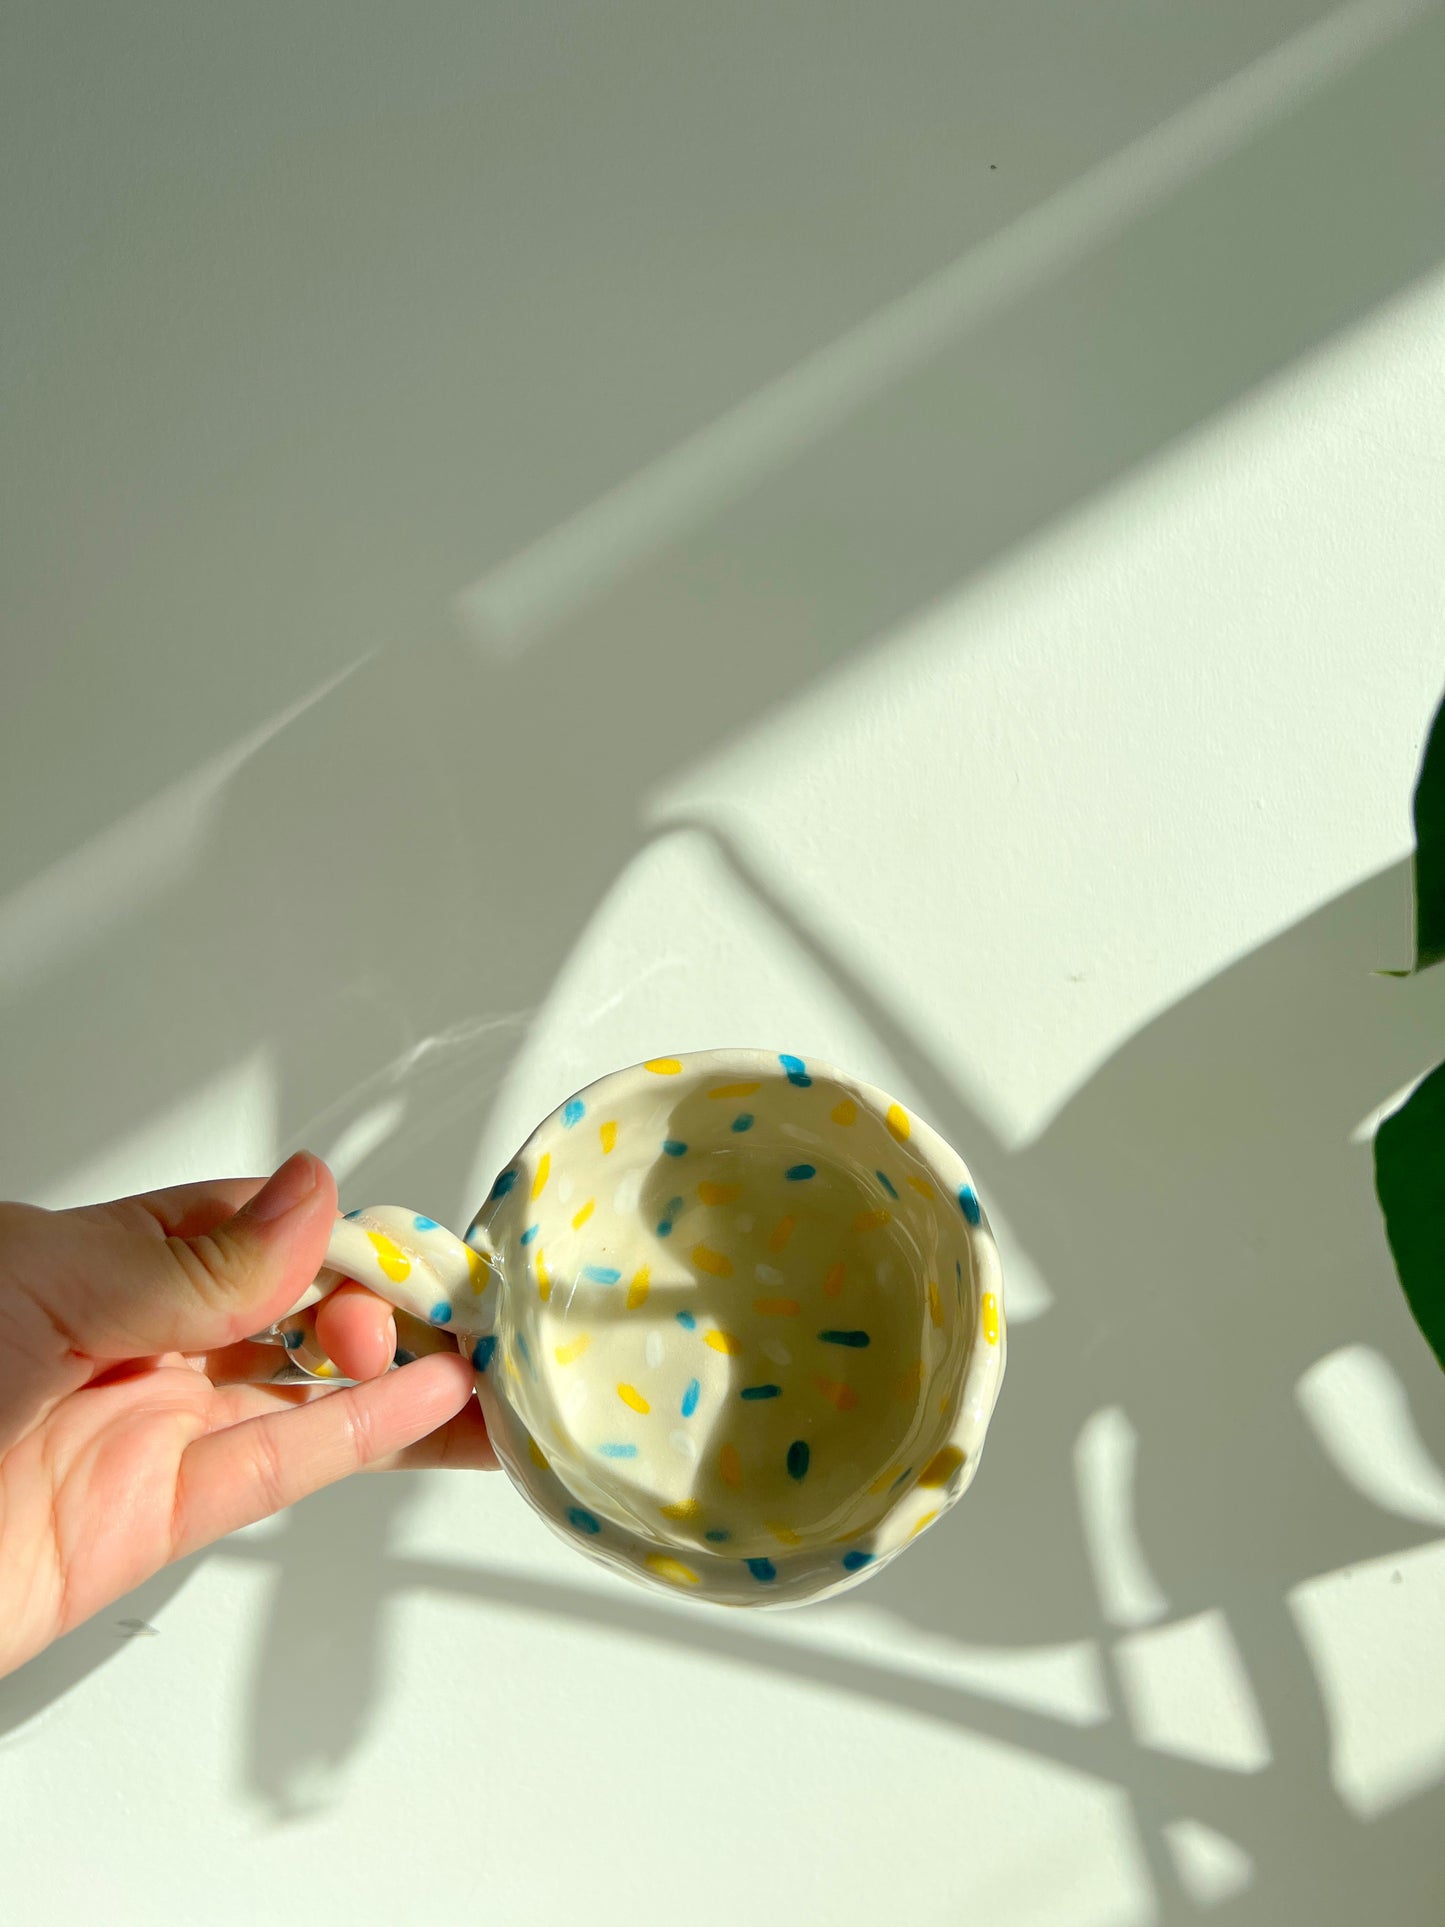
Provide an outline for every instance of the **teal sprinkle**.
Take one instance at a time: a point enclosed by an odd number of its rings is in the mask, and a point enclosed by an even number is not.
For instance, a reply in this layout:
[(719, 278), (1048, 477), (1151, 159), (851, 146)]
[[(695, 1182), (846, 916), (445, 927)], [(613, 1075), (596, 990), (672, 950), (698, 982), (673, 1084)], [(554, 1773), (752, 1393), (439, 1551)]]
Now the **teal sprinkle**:
[(888, 1196), (894, 1200), (898, 1200), (899, 1194), (889, 1178), (882, 1170), (877, 1170), (875, 1175)]
[(573, 1098), (564, 1106), (562, 1114), (562, 1121), (565, 1128), (570, 1129), (574, 1127), (585, 1114), (585, 1105), (581, 1100)]
[(730, 1540), (731, 1535), (729, 1531), (724, 1529), (714, 1529), (707, 1531), (704, 1535), (707, 1541), (718, 1544), (724, 1543)]
[(751, 1401), (769, 1400), (781, 1395), (781, 1387), (773, 1382), (742, 1388), (739, 1395), (742, 1400)]
[(789, 1082), (799, 1088), (809, 1088), (812, 1082), (803, 1060), (793, 1055), (781, 1054), (779, 1060), (787, 1076)]
[(752, 1576), (761, 1583), (767, 1583), (776, 1579), (776, 1568), (771, 1560), (763, 1557), (749, 1559), (745, 1562)]
[(638, 1452), (637, 1445), (630, 1443), (604, 1443), (597, 1448), (600, 1455), (612, 1459), (630, 1459), (636, 1457)]
[(439, 1229), (437, 1221), (424, 1215), (415, 1214), (413, 1220), (414, 1226), (418, 1231), (429, 1232)]
[(525, 1336), (519, 1331), (515, 1338), (516, 1349), (527, 1365), (532, 1370), (532, 1360)]
[(496, 1350), (497, 1340), (495, 1334), (479, 1338), (472, 1352), (471, 1361), (475, 1370), (479, 1372), (486, 1371)]
[(540, 1222), (531, 1225), (522, 1233), (519, 1242), (521, 1246), (525, 1247), (531, 1244), (537, 1237), (540, 1231)]
[(789, 1181), (798, 1182), (810, 1180), (816, 1175), (816, 1167), (807, 1163), (801, 1163), (787, 1169), (785, 1176)]
[(594, 1536), (600, 1533), (601, 1525), (594, 1515), (580, 1507), (575, 1506), (569, 1509), (568, 1516), (569, 1522), (577, 1529)]
[(867, 1348), (871, 1342), (867, 1331), (829, 1329), (818, 1332), (817, 1337), (822, 1342), (857, 1349)]
[(496, 1179), (490, 1194), (490, 1199), (498, 1199), (507, 1195), (515, 1186), (518, 1174), (515, 1168), (503, 1171)]
[(582, 1276), (591, 1282), (603, 1285), (613, 1285), (619, 1282), (621, 1274), (617, 1268), (596, 1265), (583, 1266)]
[(657, 1235), (664, 1238), (671, 1235), (677, 1216), (683, 1210), (684, 1200), (680, 1197), (674, 1197), (667, 1203), (664, 1216), (657, 1226)]
[(788, 1473), (796, 1481), (801, 1482), (807, 1475), (810, 1463), (810, 1449), (805, 1439), (792, 1442), (788, 1450), (786, 1461)]
[[(697, 1410), (701, 1389), (699, 1379), (693, 1378), (688, 1383), (681, 1402), (681, 1413), (684, 1418), (690, 1418)], [(690, 1318), (690, 1314), (678, 1314), (679, 1319), (686, 1317)]]
[(853, 1572), (860, 1570), (873, 1562), (875, 1555), (869, 1552), (859, 1549), (852, 1549), (843, 1555), (841, 1563), (846, 1570)]
[(662, 1147), (664, 1153), (673, 1158), (680, 1158), (687, 1153), (688, 1147), (685, 1142), (673, 1139), (664, 1139)]
[(754, 1115), (743, 1111), (733, 1120), (731, 1128), (734, 1133), (743, 1133), (751, 1129), (755, 1121)]
[(971, 1185), (965, 1184), (958, 1191), (958, 1201), (966, 1221), (975, 1226), (981, 1223), (981, 1208), (978, 1196)]
[(353, 1221), (359, 1219), (362, 1215), (362, 1208), (356, 1208), (345, 1213), (345, 1218), (349, 1221)]
[(429, 1316), (432, 1323), (440, 1325), (444, 1325), (450, 1321), (452, 1316), (452, 1305), (448, 1302), (442, 1301), (432, 1306)]
[(679, 1310), (675, 1315), (676, 1320), (685, 1330), (694, 1330), (696, 1325), (696, 1317), (688, 1310)]

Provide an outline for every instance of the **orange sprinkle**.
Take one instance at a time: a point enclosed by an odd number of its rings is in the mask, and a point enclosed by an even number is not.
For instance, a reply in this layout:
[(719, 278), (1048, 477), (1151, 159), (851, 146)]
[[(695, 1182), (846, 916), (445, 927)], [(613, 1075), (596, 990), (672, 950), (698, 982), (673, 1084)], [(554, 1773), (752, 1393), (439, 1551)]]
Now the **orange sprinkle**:
[(756, 1313), (766, 1316), (797, 1316), (801, 1309), (799, 1301), (791, 1298), (773, 1298), (762, 1297), (754, 1299), (754, 1309)]
[(816, 1377), (814, 1381), (819, 1392), (833, 1404), (842, 1413), (856, 1408), (858, 1394), (854, 1387), (821, 1377)]
[(775, 1253), (780, 1252), (786, 1247), (795, 1229), (796, 1221), (793, 1216), (787, 1215), (780, 1219), (774, 1228), (769, 1239), (769, 1249)]
[(835, 1298), (841, 1295), (846, 1277), (846, 1266), (840, 1262), (834, 1264), (827, 1273), (824, 1280), (823, 1289), (827, 1296)]
[(853, 1228), (855, 1233), (863, 1234), (881, 1227), (891, 1222), (891, 1215), (885, 1208), (878, 1208), (858, 1214), (854, 1221)]
[(735, 1446), (726, 1442), (719, 1451), (718, 1463), (720, 1476), (727, 1485), (733, 1488), (740, 1488), (742, 1484), (742, 1470), (739, 1455)]
[(692, 1262), (699, 1270), (718, 1277), (726, 1277), (732, 1275), (733, 1267), (731, 1260), (724, 1254), (702, 1244), (693, 1247), (691, 1254)]
[(742, 1188), (741, 1184), (720, 1184), (709, 1181), (702, 1181), (698, 1186), (698, 1196), (704, 1205), (713, 1207), (722, 1206), (735, 1201), (741, 1193)]

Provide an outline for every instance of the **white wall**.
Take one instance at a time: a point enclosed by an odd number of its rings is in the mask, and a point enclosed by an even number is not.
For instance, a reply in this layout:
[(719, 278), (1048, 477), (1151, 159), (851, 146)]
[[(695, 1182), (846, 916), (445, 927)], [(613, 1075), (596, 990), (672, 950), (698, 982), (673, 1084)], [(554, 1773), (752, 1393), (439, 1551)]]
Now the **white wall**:
[(953, 1138), (977, 1171), (1003, 1242), (1014, 1343), (986, 1466), (960, 1511), (887, 1574), (840, 1602), (758, 1624), (634, 1593), (547, 1538), (499, 1478), (358, 1480), (163, 1577), (0, 1686), (0, 1916), (25, 1921), (267, 1921), (1100, 1923), (1436, 1921), (1445, 1751), (1445, 1395), (1394, 1284), (1370, 1189), (1371, 1116), (1445, 1045), (1445, 972), (1403, 986), (1369, 974), (1407, 954), (1410, 781), (1441, 678), (1445, 493), (1445, 20), (1423, 4), (868, 6), (202, 8), (32, 9), (6, 31), (5, 688), (0, 715), (0, 1190), (55, 1205), (272, 1161), (301, 1141), (332, 1158), (349, 1204), (397, 1198), (458, 1224), (532, 1120), (591, 1075), (647, 1054), (732, 1041), (814, 1052), (894, 1089)]

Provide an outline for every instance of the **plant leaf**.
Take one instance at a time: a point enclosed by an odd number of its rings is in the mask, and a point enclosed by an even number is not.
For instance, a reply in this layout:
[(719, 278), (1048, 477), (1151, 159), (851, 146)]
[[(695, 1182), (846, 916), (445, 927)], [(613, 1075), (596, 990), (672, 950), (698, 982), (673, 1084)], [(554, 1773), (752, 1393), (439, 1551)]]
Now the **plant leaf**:
[(1397, 1271), (1414, 1318), (1445, 1370), (1445, 1067), (1442, 1063), (1419, 1085), (1405, 1104), (1381, 1124), (1374, 1139), (1376, 1186)]
[(1415, 970), (1422, 970), (1445, 959), (1445, 702), (1433, 720), (1414, 796), (1416, 843), (1414, 870), (1416, 913), (1416, 947)]

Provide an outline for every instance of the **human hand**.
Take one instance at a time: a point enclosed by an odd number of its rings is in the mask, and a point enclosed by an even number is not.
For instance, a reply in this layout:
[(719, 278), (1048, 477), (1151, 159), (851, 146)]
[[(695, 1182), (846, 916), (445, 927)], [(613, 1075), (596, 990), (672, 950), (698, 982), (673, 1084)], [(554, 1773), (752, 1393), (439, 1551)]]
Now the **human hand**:
[(287, 1313), (322, 1265), (336, 1210), (336, 1184), (323, 1162), (299, 1152), (266, 1181), (242, 1179), (189, 1185), (60, 1213), (0, 1203), (0, 1676), (167, 1564), (356, 1470), (439, 1464), (493, 1466), (469, 1365), (457, 1352), (440, 1352), (390, 1372), (396, 1337), (390, 1307), (357, 1285), (342, 1285), (315, 1313), (318, 1343), (353, 1386), (337, 1389), (268, 1383), (285, 1364), (284, 1351), (246, 1340)]

